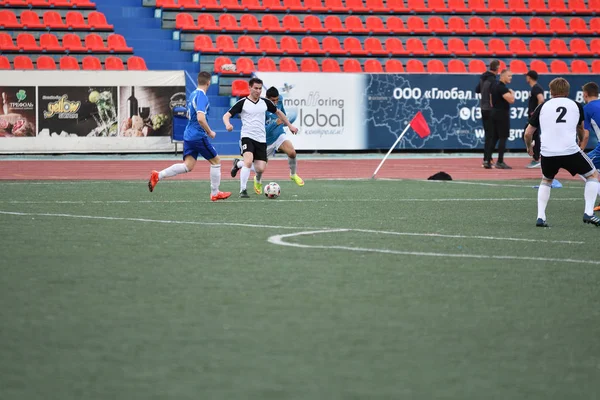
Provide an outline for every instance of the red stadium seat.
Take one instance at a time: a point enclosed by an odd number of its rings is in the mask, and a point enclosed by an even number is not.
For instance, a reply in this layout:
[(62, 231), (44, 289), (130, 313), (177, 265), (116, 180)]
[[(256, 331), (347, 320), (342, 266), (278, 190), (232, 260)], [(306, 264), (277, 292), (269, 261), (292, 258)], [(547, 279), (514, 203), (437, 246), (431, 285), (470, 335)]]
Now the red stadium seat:
[(365, 5), (368, 12), (373, 13), (385, 13), (389, 12), (389, 10), (385, 5), (383, 1), (384, 0), (366, 0), (366, 5)]
[(316, 38), (311, 36), (312, 37), (306, 37), (302, 38), (301, 43), (301, 47), (304, 53), (305, 54), (312, 55), (325, 54), (325, 51), (321, 49), (321, 47), (319, 42)]
[(284, 8), (290, 12), (302, 12), (307, 11), (307, 8), (303, 6), (302, 1), (300, 0), (283, 0), (283, 4)]
[(574, 55), (575, 56), (592, 56), (593, 54), (587, 46), (587, 45), (586, 41), (582, 39), (577, 38), (575, 39), (571, 39), (569, 43), (570, 53)]
[(272, 15), (264, 15), (261, 20), (261, 25), (264, 31), (268, 33), (272, 33), (283, 32), (286, 30), (280, 26), (280, 24), (279, 20), (276, 16)]
[(487, 6), (485, 0), (468, 0), (468, 5), (470, 10), (474, 11), (476, 13), (489, 13), (488, 7)]
[(125, 68), (123, 62), (120, 58), (112, 56), (110, 56), (105, 59), (105, 69), (108, 70), (124, 70)]
[(370, 37), (365, 39), (364, 44), (365, 51), (366, 51), (368, 55), (377, 55), (381, 56), (386, 55), (389, 53), (383, 47), (381, 42), (378, 38)]
[(357, 33), (367, 33), (368, 31), (363, 25), (362, 21), (359, 17), (355, 16), (347, 16), (344, 22), (346, 29), (350, 34)]
[(340, 0), (325, 0), (325, 7), (327, 8), (328, 12), (347, 12), (345, 5), (341, 3), (343, 2)]
[(389, 13), (390, 12), (408, 12), (408, 8), (404, 5), (404, 0), (387, 0), (386, 5)]
[(313, 15), (308, 15), (304, 18), (303, 22), (304, 28), (309, 34), (320, 33), (324, 33), (328, 30), (324, 28), (320, 19), (317, 17)]
[(423, 42), (419, 39), (413, 38), (409, 38), (406, 42), (406, 49), (410, 56), (411, 55), (415, 55), (420, 56), (429, 54), (428, 53), (428, 52), (424, 47)]
[(436, 13), (445, 14), (449, 12), (448, 8), (447, 8), (444, 0), (429, 0), (428, 3), (429, 8), (432, 12)]
[(468, 67), (469, 73), (481, 73), (486, 72), (487, 68), (484, 62), (480, 60), (476, 59), (469, 61)]
[(224, 73), (228, 74), (231, 73), (235, 73), (235, 72), (227, 70), (223, 70), (222, 66), (227, 65), (231, 65), (232, 63), (231, 59), (229, 57), (223, 56), (219, 56), (215, 58), (214, 63), (214, 71), (218, 73)]
[(529, 22), (529, 29), (532, 33), (541, 34), (546, 34), (550, 33), (546, 24), (545, 20), (539, 17), (532, 17)]
[(13, 40), (11, 35), (6, 33), (0, 33), (0, 50), (5, 51), (17, 51), (18, 47), (13, 43)]
[(343, 65), (343, 71), (349, 73), (359, 73), (363, 72), (362, 69), (360, 62), (355, 59), (345, 59)]
[(512, 60), (510, 63), (510, 70), (515, 74), (524, 74), (528, 72), (528, 70), (527, 66), (524, 61), (520, 60)]
[(14, 12), (9, 10), (4, 10), (0, 11), (0, 28), (9, 29), (13, 28), (20, 29), (22, 28), (22, 26), (17, 20), (16, 16)]
[(587, 63), (585, 61), (579, 60), (573, 60), (571, 64), (571, 72), (574, 73), (590, 73), (590, 70)]
[(305, 0), (304, 3), (305, 7), (311, 12), (316, 13), (323, 13), (327, 12), (327, 6), (326, 8), (321, 0)]
[(551, 18), (549, 21), (549, 30), (557, 34), (566, 34), (570, 32), (570, 31), (564, 18)]
[(385, 71), (388, 73), (401, 73), (405, 72), (402, 63), (398, 60), (392, 59), (390, 59), (386, 61), (385, 66)]
[(225, 53), (238, 53), (238, 49), (236, 48), (234, 43), (232, 37), (228, 35), (219, 35), (216, 39), (216, 46), (215, 46), (218, 51)]
[(260, 27), (258, 19), (252, 14), (246, 14), (241, 16), (240, 21), (240, 28), (245, 31), (262, 31), (261, 27)]
[(433, 60), (429, 60), (427, 63), (427, 72), (430, 73), (445, 73), (447, 72), (445, 67), (441, 60), (434, 59)]
[(509, 43), (509, 49), (513, 56), (529, 56), (532, 54), (529, 50), (526, 43), (521, 39), (511, 39)]
[(33, 63), (31, 59), (27, 56), (18, 55), (14, 57), (13, 64), (15, 70), (30, 70), (34, 69)]
[(88, 51), (95, 52), (103, 52), (109, 50), (105, 47), (103, 39), (100, 35), (96, 34), (88, 34), (85, 39), (85, 46)]
[(522, 18), (518, 17), (514, 17), (510, 19), (509, 24), (509, 30), (514, 33), (518, 35), (524, 35), (531, 34), (531, 33), (526, 23)]
[(93, 11), (88, 14), (88, 25), (93, 29), (111, 30), (114, 28), (112, 24), (108, 24), (105, 16), (102, 12)]
[(362, 13), (366, 13), (367, 11), (364, 4), (362, 0), (345, 0), (346, 8), (351, 12), (360, 14)]
[(364, 69), (366, 73), (382, 73), (383, 71), (383, 67), (379, 61), (380, 60), (374, 59), (367, 59), (364, 64)]
[(31, 34), (27, 33), (20, 33), (17, 37), (17, 47), (22, 51), (28, 52), (39, 51), (40, 48), (36, 41), (35, 37)]
[[(219, 28), (220, 30), (231, 31), (239, 31), (241, 30), (234, 16), (230, 14), (221, 14), (219, 17)], [(201, 26), (201, 22), (199, 19), (199, 26)]]
[(268, 12), (277, 11), (286, 11), (286, 6), (282, 5), (280, 0), (263, 0), (262, 2), (262, 6), (264, 9), (264, 11), (270, 11)]
[(600, 56), (600, 39), (592, 39), (589, 46), (591, 53), (595, 54), (593, 55), (596, 56)]
[[(216, 2), (217, 1), (209, 0), (204, 8), (206, 10), (225, 11), (223, 12), (232, 11), (240, 11), (245, 10), (243, 6), (239, 4), (238, 0), (220, 0), (218, 5)], [(202, 0), (200, 4), (203, 4)]]
[(342, 48), (340, 43), (337, 37), (332, 36), (328, 36), (323, 39), (322, 44), (323, 49), (327, 54), (332, 55), (343, 55), (346, 53)]
[(36, 61), (36, 65), (38, 70), (56, 70), (57, 68), (55, 60), (51, 57), (44, 55), (38, 57)]
[(387, 18), (386, 22), (386, 26), (389, 32), (392, 33), (398, 34), (399, 33), (406, 33), (408, 32), (406, 27), (404, 26), (404, 22), (398, 17), (392, 16)]
[(132, 52), (133, 50), (131, 47), (127, 46), (126, 40), (122, 35), (118, 34), (110, 34), (107, 39), (107, 46), (111, 51), (120, 52)]
[(69, 28), (77, 30), (83, 29), (88, 30), (89, 28), (85, 21), (83, 16), (80, 12), (76, 11), (70, 11), (66, 13), (65, 21), (65, 25)]
[(46, 11), (43, 15), (43, 22), (46, 27), (53, 29), (65, 29), (66, 27), (63, 21), (61, 16), (58, 12), (54, 11)]
[(425, 26), (425, 23), (422, 18), (416, 16), (412, 16), (408, 18), (407, 23), (407, 30), (412, 34), (419, 34), (428, 33), (429, 29)]
[(295, 37), (285, 36), (281, 38), (280, 43), (280, 48), (284, 53), (285, 54), (291, 54), (289, 55), (298, 54), (303, 54), (304, 52), (300, 49), (297, 41)]
[(459, 17), (450, 17), (447, 24), (448, 26), (448, 30), (452, 33), (460, 35), (465, 34), (470, 34), (470, 32), (467, 28), (463, 19)]
[(385, 27), (382, 19), (378, 17), (374, 16), (370, 16), (365, 19), (366, 29), (370, 32), (375, 33), (379, 33), (379, 34), (388, 32), (388, 29)]
[(600, 18), (592, 18), (590, 21), (590, 27), (589, 30), (586, 21), (579, 17), (575, 17), (570, 19), (569, 24), (569, 33), (583, 34), (587, 34), (589, 31), (596, 32), (600, 31)]
[[(264, 54), (281, 54), (282, 52), (279, 48), (275, 39), (271, 36), (261, 36), (259, 40), (259, 47), (260, 51)], [(259, 71), (260, 69), (260, 64), (259, 66)]]
[(448, 10), (454, 13), (459, 12), (457, 13), (462, 13), (471, 12), (471, 8), (466, 6), (464, 0), (448, 0)]
[(445, 46), (442, 40), (438, 38), (430, 38), (427, 42), (427, 50), (430, 55), (449, 55), (450, 51), (446, 50)]
[(20, 14), (21, 25), (26, 28), (35, 29), (43, 28), (44, 26), (40, 21), (39, 17), (37, 13), (33, 11), (25, 10), (26, 11), (22, 11), (21, 16)]
[[(190, 29), (199, 29), (202, 31), (215, 31), (222, 30), (217, 26), (217, 22), (212, 14), (200, 14), (198, 17), (198, 25), (191, 26)], [(235, 27), (237, 31), (237, 22), (232, 16)]]
[(193, 16), (187, 13), (180, 13), (176, 15), (175, 26), (176, 29), (185, 30), (187, 29), (192, 30), (197, 28), (194, 20)]
[(508, 7), (512, 12), (520, 14), (529, 14), (530, 12), (529, 8), (525, 5), (524, 0), (508, 0)]
[(60, 70), (79, 70), (80, 68), (78, 61), (75, 57), (69, 56), (64, 56), (60, 58), (59, 66)]
[(343, 43), (343, 47), (347, 54), (355, 56), (364, 56), (369, 53), (363, 49), (361, 41), (355, 37), (347, 37)]
[(528, 3), (529, 13), (533, 12), (539, 14), (546, 14), (548, 13), (548, 9), (546, 5), (546, 0), (529, 0)]
[(302, 72), (320, 72), (320, 68), (319, 65), (316, 60), (315, 60), (311, 58), (303, 58), (301, 62), (301, 68), (300, 68)]
[(426, 6), (424, 0), (408, 0), (407, 3), (408, 10), (411, 12), (418, 13), (423, 13), (428, 12), (430, 11), (429, 7)]
[[(243, 10), (247, 12), (248, 11), (259, 11), (264, 9), (258, 0), (241, 0), (240, 4)], [(246, 15), (252, 15), (250, 14), (243, 14)]]
[(211, 7), (211, 8), (217, 5), (215, 0), (211, 2), (204, 1), (200, 0), (200, 4), (195, 0), (177, 0), (177, 3), (180, 8), (185, 9), (193, 10), (196, 9), (200, 9), (204, 6)]
[(554, 73), (559, 74), (568, 73), (570, 72), (569, 68), (565, 62), (561, 60), (553, 60), (551, 63), (551, 72)]
[(201, 53), (210, 53), (219, 51), (215, 47), (210, 36), (206, 35), (197, 35), (194, 40), (194, 51), (197, 51)]
[(536, 39), (531, 39), (529, 43), (529, 48), (531, 52), (532, 52), (534, 56), (552, 56), (553, 54), (552, 52), (548, 50), (546, 43), (541, 39), (535, 38)]
[(500, 14), (507, 13), (507, 6), (504, 0), (488, 0), (488, 10)]
[(277, 67), (273, 59), (272, 59), (268, 57), (263, 57), (265, 58), (261, 58), (258, 60), (257, 67), (258, 71), (265, 72), (272, 72), (277, 71)]
[(282, 20), (282, 25), (286, 32), (295, 33), (300, 33), (305, 32), (305, 30), (302, 25), (299, 19), (296, 15), (285, 15)]
[(462, 39), (454, 38), (450, 38), (447, 43), (447, 47), (451, 54), (457, 56), (467, 56), (471, 55), (470, 51), (465, 47), (465, 44)]
[(453, 73), (467, 73), (467, 70), (465, 65), (462, 60), (452, 59), (448, 62), (448, 72)]
[(299, 70), (297, 64), (295, 60), (290, 58), (281, 58), (279, 62), (279, 67), (280, 71), (285, 72), (299, 72)]
[(488, 22), (489, 28), (491, 32), (499, 35), (510, 34), (512, 34), (512, 32), (507, 26), (504, 18), (493, 17), (491, 18), (490, 18)]
[(485, 43), (480, 39), (469, 39), (467, 47), (468, 47), (468, 49), (472, 55), (483, 56), (488, 56), (493, 55), (491, 51), (487, 50)]
[(254, 63), (251, 58), (243, 57), (239, 57), (236, 61), (236, 69), (238, 73), (243, 74), (250, 74), (255, 71), (255, 67)]
[(592, 73), (600, 73), (600, 60), (594, 60), (592, 63)]
[(570, 10), (574, 13), (586, 13), (588, 12), (588, 8), (586, 6), (586, 2), (583, 0), (569, 0), (568, 3), (568, 10)]
[(530, 64), (530, 69), (535, 71), (541, 74), (545, 74), (549, 73), (548, 67), (546, 63), (544, 61), (538, 60), (532, 60)]
[(53, 34), (49, 33), (44, 33), (40, 35), (40, 46), (44, 51), (51, 52), (63, 52), (64, 50), (62, 46), (59, 42), (57, 37)]
[(127, 69), (130, 70), (137, 70), (141, 71), (143, 70), (147, 70), (147, 67), (144, 59), (140, 57), (136, 56), (130, 56), (127, 61)]
[(402, 43), (398, 38), (393, 37), (391, 38), (386, 39), (385, 44), (385, 48), (388, 53), (392, 55), (408, 55), (408, 53), (404, 47)]
[(468, 24), (469, 30), (473, 33), (477, 35), (483, 35), (491, 33), (491, 31), (487, 26), (485, 21), (480, 17), (471, 17)]
[(243, 35), (245, 36), (242, 36), (238, 37), (237, 46), (238, 50), (243, 54), (260, 54), (261, 52), (257, 47), (253, 37)]
[(428, 23), (428, 30), (436, 34), (447, 33), (449, 32), (449, 31), (444, 20), (441, 17), (433, 16), (429, 18)]
[(87, 56), (83, 58), (82, 62), (82, 66), (83, 70), (101, 70), (102, 66), (100, 61), (97, 57), (91, 56)]
[[(74, 6), (80, 8), (88, 8), (95, 7), (95, 6), (94, 2), (87, 0), (70, 0), (70, 6)], [(50, 0), (51, 3), (60, 4), (65, 0)]]
[(571, 52), (564, 41), (561, 39), (551, 39), (549, 45), (549, 50), (555, 54), (553, 55), (563, 56), (567, 56), (571, 55)]
[(553, 13), (563, 14), (568, 13), (567, 10), (564, 0), (549, 0), (549, 4), (548, 5), (550, 11), (551, 9)]
[(248, 81), (244, 80), (234, 80), (231, 87), (232, 89), (232, 95), (238, 97), (244, 97), (249, 96), (250, 92)]
[(343, 33), (347, 32), (346, 28), (343, 26), (341, 20), (336, 16), (327, 16), (324, 20), (324, 26), (327, 31), (331, 33)]
[(1, 56), (0, 54), (0, 70), (7, 70), (11, 69), (10, 61), (5, 56)]
[(341, 69), (339, 64), (337, 60), (329, 58), (327, 58), (322, 61), (322, 71), (325, 72), (341, 72)]
[(511, 55), (511, 52), (508, 50), (504, 41), (500, 39), (494, 38), (493, 38), (489, 40), (488, 44), (488, 48), (493, 54), (493, 56), (506, 56)]
[(407, 63), (406, 72), (411, 73), (423, 73), (425, 72), (425, 68), (422, 62), (418, 60), (413, 59), (409, 59)]

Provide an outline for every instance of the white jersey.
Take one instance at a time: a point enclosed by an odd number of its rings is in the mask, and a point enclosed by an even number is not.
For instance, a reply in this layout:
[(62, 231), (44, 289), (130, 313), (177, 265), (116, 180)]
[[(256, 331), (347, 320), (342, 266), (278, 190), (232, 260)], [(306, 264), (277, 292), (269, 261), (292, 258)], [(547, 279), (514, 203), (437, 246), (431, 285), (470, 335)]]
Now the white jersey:
[(529, 120), (530, 125), (540, 129), (541, 155), (546, 157), (570, 155), (580, 151), (577, 141), (577, 126), (583, 122), (584, 118), (584, 114), (582, 106), (569, 98), (563, 97), (557, 97), (543, 103), (537, 107)]
[(228, 112), (233, 116), (239, 114), (242, 122), (241, 134), (241, 138), (247, 137), (261, 143), (266, 143), (266, 134), (265, 121), (266, 111), (274, 113), (277, 111), (277, 107), (269, 100), (265, 98), (259, 98), (258, 102), (253, 102), (250, 98), (245, 97), (233, 105)]

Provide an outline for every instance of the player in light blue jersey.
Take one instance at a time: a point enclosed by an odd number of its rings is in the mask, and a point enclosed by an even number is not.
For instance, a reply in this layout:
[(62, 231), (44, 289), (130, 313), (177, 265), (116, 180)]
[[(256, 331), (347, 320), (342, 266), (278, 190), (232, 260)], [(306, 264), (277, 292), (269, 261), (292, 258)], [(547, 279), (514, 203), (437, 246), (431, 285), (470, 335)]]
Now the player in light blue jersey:
[(221, 164), (220, 159), (214, 147), (209, 140), (209, 138), (215, 138), (216, 134), (209, 126), (207, 122), (206, 116), (208, 112), (209, 104), (206, 93), (211, 82), (211, 74), (208, 72), (200, 72), (198, 75), (198, 87), (191, 95), (187, 107), (187, 111), (188, 123), (184, 132), (184, 138), (183, 163), (175, 164), (159, 172), (152, 171), (148, 186), (151, 193), (159, 180), (186, 173), (192, 171), (196, 163), (199, 154), (211, 164), (210, 173), (211, 195), (211, 200), (214, 201), (226, 199), (231, 196), (231, 192), (223, 192), (219, 191), (219, 187), (221, 178)]
[[(583, 93), (583, 99), (586, 104), (583, 108), (584, 112), (584, 129), (588, 131), (589, 137), (593, 132), (599, 140), (595, 148), (587, 154), (592, 161), (597, 170), (600, 170), (600, 109), (599, 90), (599, 86), (594, 82), (588, 82), (582, 87)], [(600, 211), (600, 204), (594, 208), (594, 211)]]
[[(276, 114), (267, 111), (265, 123), (267, 150), (267, 157), (270, 158), (274, 156), (276, 152), (284, 152), (288, 157), (288, 163), (290, 170), (290, 179), (299, 186), (304, 186), (304, 181), (297, 175), (297, 161), (295, 148), (285, 132), (283, 123)], [(287, 115), (283, 104), (283, 100), (276, 87), (271, 87), (266, 92), (266, 97), (274, 103), (283, 113)], [(254, 189), (257, 194), (262, 193), (262, 173), (256, 173), (254, 180)], [(235, 159), (231, 173), (232, 177), (236, 176), (238, 170), (243, 166), (243, 162), (239, 159)]]

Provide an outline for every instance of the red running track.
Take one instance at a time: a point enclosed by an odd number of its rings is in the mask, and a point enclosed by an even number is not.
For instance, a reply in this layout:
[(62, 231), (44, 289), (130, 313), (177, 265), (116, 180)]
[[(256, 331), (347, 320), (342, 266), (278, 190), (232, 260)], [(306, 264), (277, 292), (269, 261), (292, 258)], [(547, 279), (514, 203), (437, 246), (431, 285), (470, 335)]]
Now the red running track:
[[(0, 161), (0, 180), (147, 180), (152, 169), (161, 170), (173, 164), (175, 160), (87, 161), (83, 160), (42, 160), (12, 161)], [(463, 158), (436, 157), (424, 159), (388, 159), (378, 173), (377, 178), (416, 179), (425, 179), (441, 170), (448, 173), (456, 180), (487, 180), (536, 179), (541, 177), (541, 169), (526, 169), (529, 158), (515, 158), (506, 160), (513, 168), (512, 170), (482, 169), (480, 158)], [(298, 163), (298, 173), (304, 180), (317, 179), (335, 179), (370, 178), (381, 160), (375, 159), (350, 159), (304, 160), (300, 157)], [(286, 159), (276, 159), (269, 162), (265, 175), (265, 179), (285, 179), (290, 175)], [(209, 179), (209, 167), (207, 162), (199, 162), (194, 171), (172, 179)], [(229, 173), (232, 161), (223, 160), (223, 179), (231, 179)], [(564, 179), (572, 178), (562, 170), (557, 178)]]

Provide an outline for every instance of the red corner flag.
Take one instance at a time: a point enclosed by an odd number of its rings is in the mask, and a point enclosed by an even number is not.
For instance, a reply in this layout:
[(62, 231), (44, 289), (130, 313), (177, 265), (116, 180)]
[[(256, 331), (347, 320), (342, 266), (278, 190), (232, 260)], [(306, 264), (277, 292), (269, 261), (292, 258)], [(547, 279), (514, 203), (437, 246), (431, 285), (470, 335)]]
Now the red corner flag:
[(422, 113), (419, 111), (411, 121), (410, 124), (411, 128), (415, 131), (420, 138), (426, 138), (430, 133), (430, 129)]

